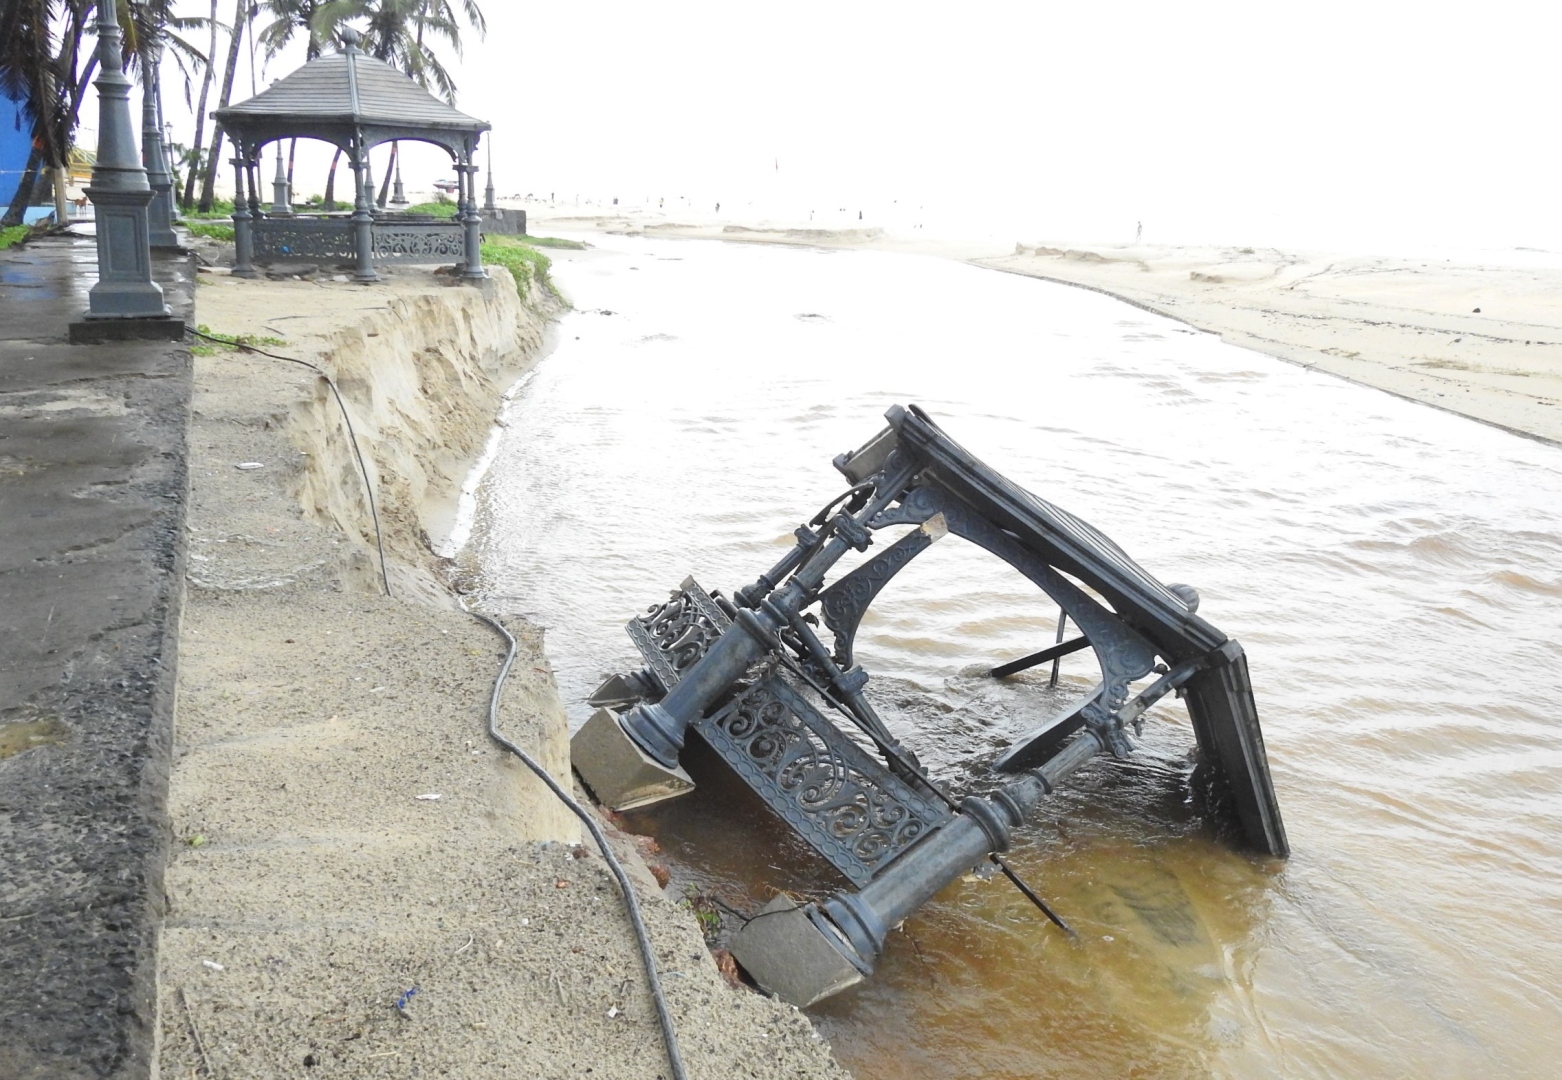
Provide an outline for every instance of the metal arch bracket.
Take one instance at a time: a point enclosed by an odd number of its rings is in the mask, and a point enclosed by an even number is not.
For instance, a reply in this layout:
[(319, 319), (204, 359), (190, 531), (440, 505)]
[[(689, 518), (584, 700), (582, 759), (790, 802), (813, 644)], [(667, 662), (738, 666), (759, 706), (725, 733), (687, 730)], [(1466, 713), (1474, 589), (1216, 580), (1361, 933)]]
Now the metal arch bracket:
[(891, 545), (875, 558), (861, 565), (832, 584), (820, 594), (821, 613), (826, 626), (834, 636), (834, 661), (843, 669), (853, 666), (853, 645), (856, 632), (869, 606), (890, 580), (949, 530), (941, 515), (934, 513), (916, 529)]
[[(895, 506), (868, 523), (875, 529), (892, 525), (921, 523), (939, 515), (951, 533), (957, 534), (1013, 566), (1059, 604), (1089, 640), (1103, 674), (1101, 690), (1084, 705), (1083, 719), (1101, 736), (1115, 756), (1123, 757), (1131, 751), (1119, 714), (1128, 701), (1129, 684), (1153, 671), (1156, 652), (1151, 643), (1058, 571), (1026, 550), (1013, 538), (984, 517), (971, 510), (962, 500), (924, 480)], [(855, 634), (855, 622), (849, 628)]]

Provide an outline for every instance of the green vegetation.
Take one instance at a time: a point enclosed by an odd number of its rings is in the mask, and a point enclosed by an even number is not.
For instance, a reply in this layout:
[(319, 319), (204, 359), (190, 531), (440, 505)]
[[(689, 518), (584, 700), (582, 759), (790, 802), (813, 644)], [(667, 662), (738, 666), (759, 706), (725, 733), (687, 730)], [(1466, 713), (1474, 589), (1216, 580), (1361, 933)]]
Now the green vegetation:
[(192, 234), (226, 242), (234, 242), (234, 228), (230, 225), (207, 224), (194, 222), (189, 222), (186, 226)]
[(518, 292), (524, 297), (529, 290), (530, 283), (534, 281), (547, 288), (552, 288), (549, 272), (551, 262), (546, 255), (525, 243), (518, 237), (494, 236), (480, 246), (481, 257), (485, 263), (502, 266), (509, 270), (515, 278)]
[(185, 217), (189, 219), (202, 219), (225, 218), (231, 217), (234, 210), (232, 200), (214, 199), (210, 211), (189, 210), (183, 212)]
[(17, 226), (0, 229), (0, 251), (9, 248), (19, 243), (27, 237), (31, 231), (27, 226)]
[(708, 945), (718, 944), (722, 928), (722, 918), (713, 897), (705, 894), (695, 885), (691, 884), (685, 887), (685, 898), (680, 906), (693, 912)]
[(277, 337), (248, 334), (233, 335), (212, 331), (210, 327), (204, 324), (198, 324), (197, 332), (220, 340), (212, 341), (204, 337), (198, 337), (191, 350), (194, 355), (207, 356), (221, 352), (236, 351), (242, 346), (261, 346), (284, 345), (287, 341)]
[(455, 217), (458, 207), (455, 202), (443, 198), (434, 202), (416, 204), (406, 207), (404, 213), (428, 214), (438, 218), (451, 219)]
[(547, 248), (577, 250), (584, 250), (588, 247), (585, 243), (568, 239), (527, 235), (513, 238), (527, 245), (536, 248)]

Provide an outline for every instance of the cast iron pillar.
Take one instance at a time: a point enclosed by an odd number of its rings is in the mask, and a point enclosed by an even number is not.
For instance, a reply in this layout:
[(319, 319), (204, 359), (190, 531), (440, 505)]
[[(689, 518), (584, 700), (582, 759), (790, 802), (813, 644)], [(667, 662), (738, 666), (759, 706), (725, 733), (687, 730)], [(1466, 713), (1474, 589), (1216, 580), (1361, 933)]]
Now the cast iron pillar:
[(486, 183), (483, 210), (489, 212), (494, 212), (498, 210), (495, 200), (495, 189), (493, 179), (491, 142), (487, 149)]
[(252, 278), (258, 276), (253, 263), (253, 219), (245, 189), (246, 169), (243, 146), (235, 140), (235, 156), (231, 159), (235, 172), (235, 182), (232, 217), (234, 225), (235, 247), (235, 264), (231, 272), (233, 276)]
[(393, 193), (389, 203), (395, 206), (406, 206), (409, 201), (405, 194), (400, 167), (399, 152), (397, 152), (393, 184)]
[(90, 291), (87, 319), (172, 318), (161, 289), (151, 278), (148, 207), (155, 196), (137, 152), (129, 104), (130, 84), (122, 69), (122, 37), (114, 4), (99, 5), (97, 27), (100, 72), (95, 84), (99, 95), (99, 130), (96, 161), (86, 193), (94, 205), (99, 281)]
[(820, 903), (798, 907), (781, 896), (739, 932), (731, 945), (735, 958), (763, 989), (802, 1009), (871, 975), (888, 933), (950, 883), (1010, 846), (1011, 832), (1070, 775), (1106, 748), (1093, 732), (1085, 731), (1045, 764), (1024, 774), (986, 798), (966, 798), (954, 818), (857, 892), (843, 891)]
[(458, 173), (463, 179), (461, 187), (463, 194), (460, 210), (464, 234), (464, 261), (461, 276), (469, 280), (483, 280), (488, 276), (482, 265), (480, 248), (481, 240), (481, 219), (478, 212), (475, 190), (476, 167), (469, 160), (456, 166)]
[(154, 198), (148, 203), (149, 241), (151, 248), (165, 250), (180, 248), (179, 238), (172, 228), (170, 201), (172, 182), (167, 167), (167, 158), (163, 145), (158, 106), (158, 71), (162, 44), (155, 39), (148, 44), (143, 57), (142, 74), (143, 108), (142, 160)]
[[(175, 192), (176, 186), (176, 163), (173, 149), (171, 125), (163, 120), (162, 125), (164, 138), (163, 143), (167, 168), (171, 182), (167, 197), (171, 222), (184, 223)], [(160, 82), (159, 84), (159, 116), (162, 110)]]
[(287, 216), (292, 214), (292, 208), (290, 204), (290, 192), (283, 159), (281, 141), (276, 142), (276, 168), (273, 184), (273, 204), (270, 209), (270, 214), (274, 216)]
[(355, 252), (355, 267), (353, 279), (361, 283), (378, 282), (380, 278), (373, 268), (373, 237), (374, 219), (371, 211), (372, 189), (372, 177), (368, 170), (367, 153), (360, 138), (354, 146), (352, 165), (355, 179), (356, 197), (354, 212), (351, 219), (353, 224)]

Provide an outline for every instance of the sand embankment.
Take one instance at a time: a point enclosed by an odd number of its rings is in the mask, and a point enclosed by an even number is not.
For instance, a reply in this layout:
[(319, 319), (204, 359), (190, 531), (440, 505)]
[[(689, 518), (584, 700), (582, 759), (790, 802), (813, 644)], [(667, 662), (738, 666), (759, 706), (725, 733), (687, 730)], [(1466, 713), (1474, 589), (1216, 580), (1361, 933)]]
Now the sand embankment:
[[(195, 317), (215, 331), (286, 339), (269, 350), (317, 362), (333, 373), (346, 399), (378, 498), (393, 597), (381, 595), (371, 519), (358, 469), (329, 389), (307, 368), (227, 350), (196, 357), (190, 438), (189, 569), (182, 631), (170, 813), (174, 832), (160, 964), (160, 1065), (164, 1076), (558, 1076), (641, 1077), (667, 1075), (656, 1018), (622, 903), (599, 855), (580, 846), (577, 823), (524, 768), (486, 739), (486, 703), (503, 649), (494, 634), (457, 609), (428, 540), (485, 439), (503, 391), (540, 352), (549, 301), (536, 291), (523, 303), (502, 270), (487, 290), (453, 286), (410, 270), (370, 289), (332, 281), (250, 281), (203, 273)], [(688, 1064), (694, 1076), (842, 1076), (825, 1047), (796, 1011), (724, 984), (689, 911), (679, 910), (635, 859), (643, 900)], [(509, 619), (523, 645), (502, 706), (501, 727), (569, 784), (567, 726), (537, 630)]]
[(1260, 352), (1546, 441), (1562, 443), (1562, 268), (1295, 252), (1255, 248), (1023, 243), (999, 251), (992, 243), (935, 240), (888, 235), (870, 226), (822, 230), (796, 223), (735, 223), (704, 219), (677, 220), (650, 210), (593, 216), (527, 206), (538, 225), (621, 234), (892, 251), (931, 255), (1099, 291)]

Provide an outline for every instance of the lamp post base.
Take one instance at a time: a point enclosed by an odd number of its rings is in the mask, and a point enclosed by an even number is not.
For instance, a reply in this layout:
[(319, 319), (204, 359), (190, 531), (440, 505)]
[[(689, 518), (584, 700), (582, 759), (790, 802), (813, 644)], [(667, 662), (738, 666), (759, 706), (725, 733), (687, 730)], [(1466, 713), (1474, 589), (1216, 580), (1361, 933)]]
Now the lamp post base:
[(181, 341), (186, 334), (183, 320), (170, 314), (147, 316), (88, 316), (69, 324), (69, 340), (71, 344), (94, 344), (129, 341)]

